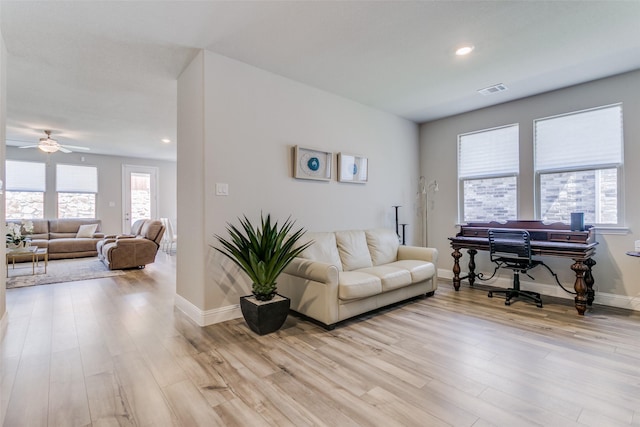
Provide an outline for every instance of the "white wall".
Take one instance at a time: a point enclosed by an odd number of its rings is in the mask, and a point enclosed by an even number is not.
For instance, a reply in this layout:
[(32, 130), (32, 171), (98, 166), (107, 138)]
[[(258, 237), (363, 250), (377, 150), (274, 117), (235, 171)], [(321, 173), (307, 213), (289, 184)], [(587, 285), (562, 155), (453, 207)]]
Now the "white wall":
[[(640, 260), (625, 255), (626, 251), (634, 249), (633, 241), (640, 239), (640, 198), (637, 184), (640, 180), (640, 169), (637, 164), (640, 159), (640, 96), (640, 70), (629, 73), (596, 81), (423, 124), (420, 129), (420, 156), (421, 168), (428, 181), (436, 179), (441, 190), (433, 195), (433, 209), (429, 210), (429, 245), (437, 247), (441, 253), (438, 265), (441, 275), (451, 276), (452, 259), (449, 255), (451, 251), (447, 238), (457, 233), (457, 134), (513, 123), (520, 123), (519, 217), (523, 219), (534, 219), (533, 170), (533, 119), (619, 102), (623, 102), (625, 157), (623, 197), (625, 201), (624, 216), (630, 232), (623, 235), (599, 235), (594, 272), (597, 303), (640, 309), (640, 283), (637, 279), (640, 273)], [(575, 277), (569, 268), (571, 260), (549, 259), (548, 261), (566, 284), (572, 288)], [(536, 284), (544, 293), (569, 297), (556, 286), (548, 274), (535, 272)], [(489, 272), (493, 270), (488, 264), (486, 254), (479, 254), (479, 271)], [(460, 264), (465, 272), (467, 266)]]
[[(5, 141), (6, 137), (6, 65), (7, 52), (0, 27), (0, 141)], [(6, 322), (6, 300), (5, 296), (6, 290), (6, 263), (1, 263), (0, 274), (2, 278), (0, 281), (0, 342), (4, 336)], [(5, 145), (0, 143), (0, 180), (2, 180), (2, 185), (0, 185), (0, 217), (5, 219), (5, 198), (4, 193), (5, 171)], [(6, 259), (5, 245), (0, 245), (0, 255), (3, 260)], [(5, 224), (3, 220), (0, 226), (3, 235), (6, 235)], [(3, 420), (3, 412), (0, 412), (0, 425)], [(0, 15), (2, 12), (2, 7), (0, 3)]]
[[(377, 227), (394, 228), (393, 205), (402, 205), (399, 221), (409, 223), (407, 243), (418, 241), (420, 236), (415, 205), (418, 180), (418, 128), (416, 124), (222, 56), (205, 51), (184, 73), (178, 83), (179, 101), (189, 91), (193, 99), (189, 105), (195, 116), (199, 107), (204, 105), (203, 132), (203, 189), (198, 188), (190, 198), (197, 206), (200, 194), (204, 195), (204, 228), (200, 228), (199, 217), (191, 225), (179, 210), (179, 226), (184, 231), (188, 226), (194, 234), (204, 232), (205, 244), (216, 245), (215, 234), (226, 235), (225, 224), (244, 214), (253, 220), (259, 219), (260, 212), (269, 213), (282, 221), (291, 215), (299, 227), (315, 231)], [(206, 263), (203, 283), (193, 282), (194, 276), (178, 268), (178, 287), (183, 282), (190, 282), (191, 291), (177, 292), (213, 318), (226, 308), (237, 306), (239, 296), (249, 292), (249, 287), (226, 259), (207, 246), (199, 255)], [(369, 160), (369, 182), (363, 185), (336, 182), (335, 155), (333, 177), (330, 182), (299, 180), (292, 178), (292, 148), (294, 144), (336, 153), (341, 151), (367, 156)], [(182, 152), (198, 153), (201, 145), (194, 130), (180, 126), (189, 120), (197, 128), (200, 124), (192, 117), (183, 117), (181, 112), (178, 122), (178, 158), (180, 164)], [(195, 180), (193, 170), (178, 172), (179, 193), (182, 197), (183, 179), (188, 184)], [(215, 196), (215, 183), (228, 183), (230, 196)], [(189, 299), (191, 294), (204, 295), (203, 305)], [(204, 88), (201, 104), (197, 85), (202, 76)], [(192, 288), (203, 288), (202, 293)], [(185, 106), (180, 102), (179, 111)]]
[[(55, 174), (57, 163), (76, 165), (96, 166), (98, 170), (98, 193), (96, 203), (96, 214), (102, 223), (102, 230), (108, 234), (127, 232), (130, 230), (122, 230), (123, 207), (122, 190), (122, 165), (130, 165), (153, 166), (158, 167), (159, 208), (158, 217), (168, 217), (175, 225), (177, 218), (176, 185), (176, 162), (82, 153), (56, 153), (48, 155), (37, 149), (20, 149), (16, 147), (6, 147), (6, 158), (10, 160), (30, 161), (47, 163), (47, 191), (45, 195), (45, 218), (57, 218), (56, 207)], [(114, 206), (110, 206), (110, 202), (114, 202)]]

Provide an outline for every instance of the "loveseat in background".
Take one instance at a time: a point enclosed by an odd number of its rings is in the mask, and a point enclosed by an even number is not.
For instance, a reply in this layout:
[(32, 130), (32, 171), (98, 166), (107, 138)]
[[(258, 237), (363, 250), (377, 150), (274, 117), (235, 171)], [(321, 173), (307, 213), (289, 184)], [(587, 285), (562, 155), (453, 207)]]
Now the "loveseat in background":
[(299, 244), (314, 240), (313, 244), (291, 263), (278, 278), (278, 293), (291, 298), (291, 309), (331, 329), (340, 321), (398, 302), (422, 295), (432, 295), (437, 288), (436, 266), (438, 254), (438, 249), (399, 245), (398, 238), (393, 230), (382, 229), (327, 232), (306, 232)]

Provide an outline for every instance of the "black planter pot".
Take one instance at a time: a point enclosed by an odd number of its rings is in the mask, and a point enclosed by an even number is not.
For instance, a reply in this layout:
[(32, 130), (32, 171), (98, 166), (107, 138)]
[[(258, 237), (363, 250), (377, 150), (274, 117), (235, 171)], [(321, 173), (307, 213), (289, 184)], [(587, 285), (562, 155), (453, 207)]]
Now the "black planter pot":
[(268, 334), (277, 331), (284, 323), (287, 317), (290, 306), (290, 299), (286, 297), (277, 294), (271, 301), (258, 301), (254, 295), (242, 296), (240, 299), (240, 305), (242, 313), (247, 324), (252, 331), (260, 335)]

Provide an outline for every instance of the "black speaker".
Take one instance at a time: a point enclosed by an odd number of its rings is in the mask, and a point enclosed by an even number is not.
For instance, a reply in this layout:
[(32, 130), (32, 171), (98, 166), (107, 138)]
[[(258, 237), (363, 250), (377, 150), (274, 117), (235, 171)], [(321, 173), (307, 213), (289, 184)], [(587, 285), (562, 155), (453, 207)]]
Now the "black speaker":
[(580, 213), (571, 213), (571, 231), (584, 231), (584, 213), (578, 212)]

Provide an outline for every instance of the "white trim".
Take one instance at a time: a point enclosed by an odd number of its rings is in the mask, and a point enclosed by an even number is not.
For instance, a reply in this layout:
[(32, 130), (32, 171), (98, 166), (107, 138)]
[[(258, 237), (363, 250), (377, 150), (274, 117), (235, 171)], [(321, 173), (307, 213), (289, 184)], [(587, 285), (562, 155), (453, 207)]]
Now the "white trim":
[[(637, 311), (640, 311), (640, 295), (635, 297), (599, 292), (596, 289), (594, 304)], [(521, 280), (521, 284), (523, 288), (545, 295), (571, 300), (574, 300), (574, 295), (564, 292), (560, 287), (555, 284), (547, 284)], [(506, 288), (511, 286), (511, 280), (507, 278), (498, 278), (484, 283), (500, 288)], [(453, 280), (453, 274), (451, 270), (447, 269), (438, 269), (438, 278)], [(573, 290), (572, 283), (568, 289)], [(461, 275), (466, 275), (466, 273), (461, 272)]]
[[(7, 312), (6, 309), (0, 321), (0, 343), (2, 342), (6, 333), (7, 328), (8, 324), (8, 319)], [(1, 422), (1, 417), (0, 420)]]
[(602, 226), (594, 226), (595, 231), (597, 235), (627, 235), (631, 233), (630, 229), (627, 227)]
[(242, 315), (239, 304), (232, 305), (204, 311), (199, 308), (183, 297), (175, 293), (174, 306), (182, 312), (198, 325), (202, 327), (242, 317)]

